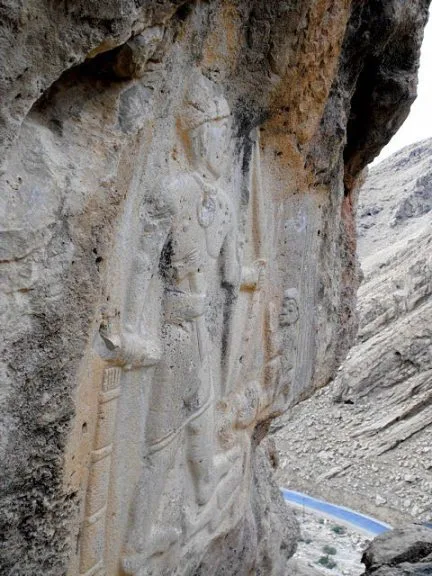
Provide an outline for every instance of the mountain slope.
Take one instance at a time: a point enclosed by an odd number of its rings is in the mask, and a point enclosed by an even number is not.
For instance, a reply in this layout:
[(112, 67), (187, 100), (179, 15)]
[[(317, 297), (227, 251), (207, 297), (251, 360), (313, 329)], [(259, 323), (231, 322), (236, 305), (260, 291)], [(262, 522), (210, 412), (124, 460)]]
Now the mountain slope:
[(357, 344), (353, 347), (333, 383), (293, 409), (285, 419), (276, 436), (281, 456), (280, 483), (356, 508), (390, 522), (413, 519), (429, 519), (432, 515), (432, 175), (432, 139), (407, 147), (372, 169), (360, 193), (357, 216), (359, 240), (358, 247), (364, 278), (358, 294), (360, 325)]

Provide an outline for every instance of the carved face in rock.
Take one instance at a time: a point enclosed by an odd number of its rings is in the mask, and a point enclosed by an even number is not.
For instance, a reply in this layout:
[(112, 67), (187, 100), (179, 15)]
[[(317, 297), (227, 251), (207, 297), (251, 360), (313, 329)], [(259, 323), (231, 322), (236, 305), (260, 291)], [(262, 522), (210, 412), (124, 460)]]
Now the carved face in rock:
[(293, 289), (285, 290), (282, 304), (281, 311), (279, 317), (279, 322), (281, 327), (291, 326), (296, 323), (299, 317), (299, 311), (297, 301), (297, 291)]
[(187, 135), (186, 143), (187, 149), (186, 151), (193, 168), (204, 176), (216, 179), (224, 172), (228, 157), (228, 149), (231, 133), (231, 113), (228, 103), (219, 86), (201, 73), (196, 73), (190, 78), (185, 95), (183, 108), (179, 119), (181, 128)]
[(203, 123), (191, 132), (192, 161), (196, 169), (201, 169), (209, 173), (215, 178), (219, 178), (223, 172), (227, 162), (228, 154), (227, 154), (230, 136), (230, 121), (229, 116), (208, 121)]

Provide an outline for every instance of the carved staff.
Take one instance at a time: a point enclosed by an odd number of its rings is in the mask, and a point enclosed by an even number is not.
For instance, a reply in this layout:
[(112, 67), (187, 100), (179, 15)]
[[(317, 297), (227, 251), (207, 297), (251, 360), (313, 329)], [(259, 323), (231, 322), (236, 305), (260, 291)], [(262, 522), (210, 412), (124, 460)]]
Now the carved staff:
[[(266, 248), (265, 223), (264, 225), (265, 210), (262, 186), (259, 133), (258, 130), (255, 144), (251, 178), (252, 206), (252, 231), (254, 242), (255, 259), (254, 266), (258, 265), (257, 275), (258, 274), (257, 282), (260, 283), (260, 276), (262, 269), (266, 264), (267, 253)], [(245, 332), (246, 353), (241, 374), (247, 374), (251, 372), (254, 356), (254, 347), (249, 344), (257, 330), (261, 332), (262, 328), (259, 323), (261, 316), (260, 312), (261, 310), (262, 290), (260, 285), (258, 284), (253, 292), (250, 302), (247, 316), (248, 322), (248, 327)]]
[(85, 518), (82, 530), (80, 561), (80, 576), (101, 576), (105, 575), (104, 557), (106, 537), (106, 513), (107, 509), (111, 466), (111, 457), (113, 446), (118, 398), (120, 394), (120, 385), (122, 369), (118, 367), (109, 367), (104, 370), (102, 388), (99, 394), (98, 413), (94, 445), (91, 454), (90, 468), (85, 507)]
[[(259, 136), (257, 135), (256, 141), (251, 162), (250, 191), (251, 219), (251, 233), (253, 238), (254, 250), (254, 260), (252, 266), (254, 267), (258, 266), (256, 282), (259, 282), (260, 268), (265, 266), (266, 246), (265, 226), (263, 220), (265, 214), (264, 209), (264, 201), (262, 191), (262, 187), (260, 165), (260, 153)], [(242, 341), (246, 351), (240, 368), (237, 355), (231, 352), (233, 360), (228, 362), (228, 374), (226, 379), (229, 384), (235, 388), (238, 382), (240, 377), (251, 370), (254, 351), (252, 347), (248, 345), (257, 329), (257, 319), (261, 306), (261, 291), (260, 286), (256, 286), (251, 297), (250, 297), (247, 309), (246, 324)], [(232, 328), (230, 334), (228, 349), (232, 350), (233, 344), (232, 340), (234, 335)]]

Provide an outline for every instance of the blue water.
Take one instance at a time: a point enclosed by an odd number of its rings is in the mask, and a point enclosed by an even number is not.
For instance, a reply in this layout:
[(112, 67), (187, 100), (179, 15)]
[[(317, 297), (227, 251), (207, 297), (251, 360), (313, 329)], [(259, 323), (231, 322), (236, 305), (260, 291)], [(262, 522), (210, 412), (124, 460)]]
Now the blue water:
[(376, 536), (391, 529), (389, 525), (354, 511), (348, 508), (325, 502), (295, 491), (282, 488), (281, 490), (285, 500), (328, 515), (332, 517), (349, 523)]

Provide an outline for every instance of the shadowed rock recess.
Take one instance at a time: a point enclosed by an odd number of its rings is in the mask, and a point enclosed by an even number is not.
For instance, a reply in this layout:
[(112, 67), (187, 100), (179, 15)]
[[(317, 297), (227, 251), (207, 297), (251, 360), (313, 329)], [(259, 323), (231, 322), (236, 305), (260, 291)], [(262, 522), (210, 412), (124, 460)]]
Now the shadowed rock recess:
[(222, 575), (282, 575), (296, 545), (297, 529), (272, 480), (271, 464), (275, 459), (266, 435), (271, 419), (328, 382), (356, 335), (355, 295), (358, 283), (355, 250), (354, 204), (361, 173), (405, 119), (415, 95), (418, 58), (429, 2), (324, 0), (258, 1), (108, 0), (0, 1), (1, 321), (3, 330), (0, 402), (0, 573), (13, 576)]

